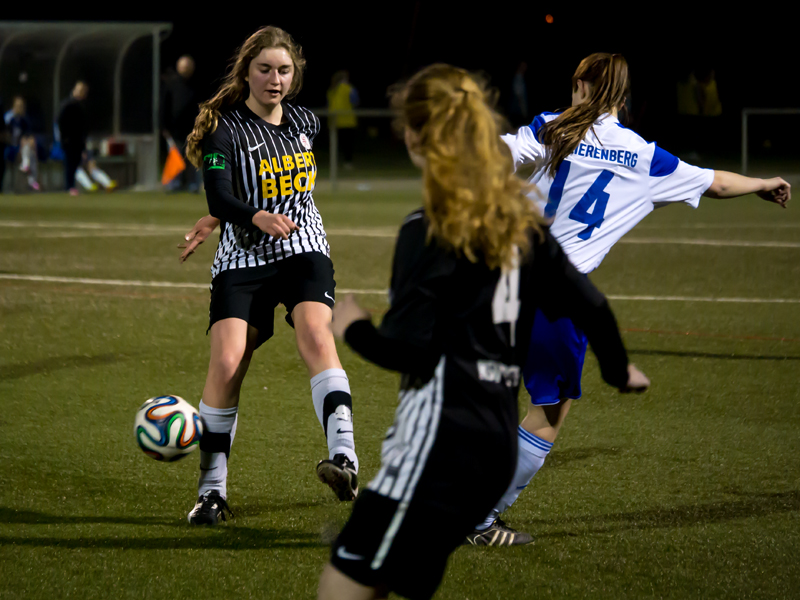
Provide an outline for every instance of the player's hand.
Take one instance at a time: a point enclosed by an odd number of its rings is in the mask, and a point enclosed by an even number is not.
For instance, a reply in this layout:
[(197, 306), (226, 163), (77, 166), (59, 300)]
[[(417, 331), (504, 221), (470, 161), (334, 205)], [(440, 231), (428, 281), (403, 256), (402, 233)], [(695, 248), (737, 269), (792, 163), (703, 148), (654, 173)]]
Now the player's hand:
[(645, 374), (632, 364), (628, 364), (628, 381), (626, 387), (620, 389), (620, 392), (625, 393), (634, 392), (641, 393), (647, 390), (650, 385), (650, 381)]
[(267, 211), (261, 210), (253, 216), (252, 220), (253, 224), (263, 232), (268, 234), (273, 237), (279, 237), (283, 239), (288, 239), (291, 232), (300, 228), (290, 219), (286, 215), (269, 213)]
[(779, 177), (768, 179), (765, 180), (765, 189), (757, 193), (759, 197), (770, 202), (776, 203), (785, 208), (791, 197), (791, 185)]
[(179, 259), (180, 263), (185, 262), (190, 255), (193, 254), (197, 247), (204, 242), (213, 231), (219, 224), (219, 219), (208, 215), (198, 220), (192, 229), (184, 235), (185, 243), (179, 244), (178, 247), (184, 249)]
[(371, 318), (369, 312), (359, 306), (353, 295), (347, 295), (333, 306), (333, 319), (331, 325), (332, 332), (337, 339), (343, 339), (346, 330), (354, 321)]

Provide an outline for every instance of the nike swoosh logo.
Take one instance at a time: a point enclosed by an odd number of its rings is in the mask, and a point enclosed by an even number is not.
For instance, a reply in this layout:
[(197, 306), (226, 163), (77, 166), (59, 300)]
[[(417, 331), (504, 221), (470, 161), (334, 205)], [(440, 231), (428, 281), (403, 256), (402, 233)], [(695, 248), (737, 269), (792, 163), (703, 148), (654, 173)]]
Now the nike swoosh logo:
[(338, 434), (345, 433), (351, 433), (354, 431), (352, 430), (344, 430), (338, 429), (337, 432)]
[(218, 467), (214, 466), (216, 467), (208, 468), (204, 468), (200, 467), (200, 470), (203, 471), (209, 471), (214, 470)]
[(263, 143), (257, 145), (253, 147), (248, 147), (248, 151), (250, 151), (251, 152), (256, 150), (265, 144), (265, 142), (261, 142)]
[(332, 297), (326, 292), (324, 293), (325, 297), (326, 297), (330, 299), (335, 303), (335, 299)]
[(337, 556), (345, 560), (364, 560), (365, 556), (353, 554), (346, 551), (343, 546), (337, 549)]

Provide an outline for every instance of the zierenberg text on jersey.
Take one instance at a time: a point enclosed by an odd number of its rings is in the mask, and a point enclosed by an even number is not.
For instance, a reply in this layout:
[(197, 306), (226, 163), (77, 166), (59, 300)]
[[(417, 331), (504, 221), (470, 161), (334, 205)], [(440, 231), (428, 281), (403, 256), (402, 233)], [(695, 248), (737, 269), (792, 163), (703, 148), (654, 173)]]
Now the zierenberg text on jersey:
[(541, 127), (559, 116), (555, 113), (542, 113), (530, 125), (522, 128), (514, 135), (502, 136), (511, 150), (516, 166), (531, 165), (536, 169), (530, 179), (535, 186), (534, 200), (539, 204), (545, 217), (552, 222), (550, 231), (579, 271), (587, 273), (597, 268), (612, 246), (655, 208), (669, 203), (682, 202), (696, 208), (700, 197), (713, 183), (714, 172), (687, 164), (625, 127), (611, 114), (602, 115), (570, 155), (562, 161), (553, 179), (546, 172), (546, 148), (541, 144), (539, 135)]

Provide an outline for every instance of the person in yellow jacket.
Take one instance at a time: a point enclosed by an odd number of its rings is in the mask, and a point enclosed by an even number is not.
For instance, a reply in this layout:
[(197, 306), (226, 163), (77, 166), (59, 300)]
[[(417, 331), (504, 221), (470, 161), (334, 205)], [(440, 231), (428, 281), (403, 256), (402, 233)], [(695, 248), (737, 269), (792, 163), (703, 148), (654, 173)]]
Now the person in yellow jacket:
[(356, 128), (358, 124), (354, 109), (360, 102), (358, 92), (349, 82), (349, 72), (344, 69), (335, 73), (332, 78), (331, 85), (327, 93), (328, 103), (328, 109), (337, 113), (329, 119), (330, 126), (337, 128), (339, 148), (342, 154), (345, 169), (352, 169), (354, 152)]
[(701, 116), (716, 117), (722, 115), (722, 106), (720, 101), (714, 69), (711, 69), (704, 72), (702, 77), (698, 81), (698, 102)]

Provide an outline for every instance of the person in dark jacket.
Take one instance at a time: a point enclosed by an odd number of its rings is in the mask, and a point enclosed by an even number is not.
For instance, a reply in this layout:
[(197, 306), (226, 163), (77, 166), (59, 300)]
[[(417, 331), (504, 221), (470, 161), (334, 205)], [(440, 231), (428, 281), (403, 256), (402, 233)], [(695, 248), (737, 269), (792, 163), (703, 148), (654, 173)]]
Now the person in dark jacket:
[(83, 159), (88, 133), (88, 124), (84, 102), (88, 94), (88, 85), (82, 81), (76, 81), (70, 96), (62, 103), (58, 119), (58, 125), (61, 144), (64, 152), (64, 159), (66, 188), (71, 195), (77, 195), (78, 191), (75, 184), (75, 174)]
[(198, 112), (198, 100), (192, 81), (192, 77), (195, 70), (195, 62), (191, 56), (183, 55), (177, 62), (175, 75), (166, 81), (162, 103), (162, 127), (164, 136), (173, 140), (186, 161), (186, 168), (174, 182), (171, 190), (185, 189), (194, 192), (199, 191), (199, 172), (186, 158), (186, 139), (193, 130)]

